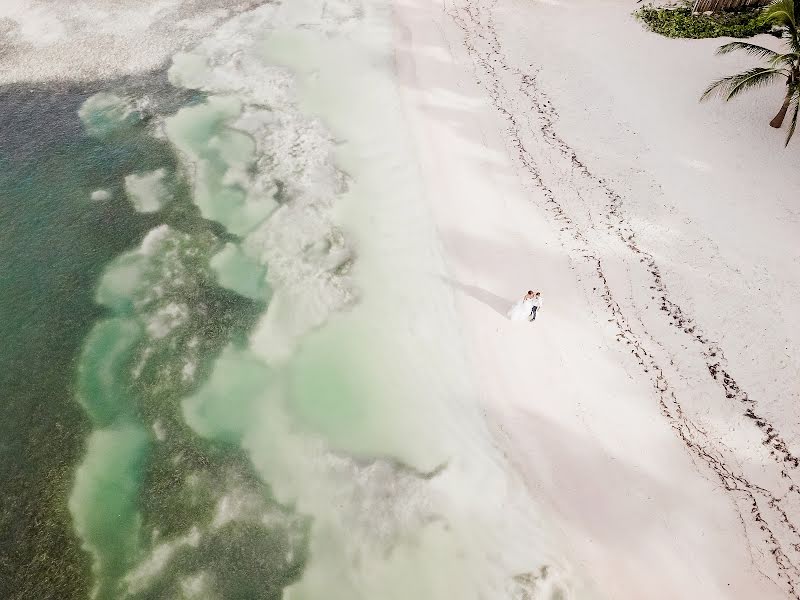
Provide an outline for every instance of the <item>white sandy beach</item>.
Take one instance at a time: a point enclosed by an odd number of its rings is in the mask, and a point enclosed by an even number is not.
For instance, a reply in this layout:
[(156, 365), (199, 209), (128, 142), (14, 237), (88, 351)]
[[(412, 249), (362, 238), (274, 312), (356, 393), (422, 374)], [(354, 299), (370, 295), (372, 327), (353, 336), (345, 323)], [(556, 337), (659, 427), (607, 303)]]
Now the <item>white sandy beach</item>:
[[(647, 32), (630, 14), (636, 3), (622, 0), (396, 0), (396, 61), (405, 103), (471, 361), (496, 438), (563, 535), (564, 550), (601, 597), (618, 599), (735, 598), (796, 598), (800, 592), (797, 467), (800, 318), (795, 310), (800, 285), (796, 145), (783, 149), (784, 133), (766, 125), (780, 104), (781, 89), (768, 89), (735, 102), (699, 104), (697, 99), (709, 81), (752, 63), (740, 57), (714, 57), (719, 40), (675, 41)], [(528, 289), (542, 289), (546, 302), (535, 324), (508, 322), (504, 312)]]
[[(171, 145), (200, 215), (227, 230), (224, 247), (206, 262), (220, 287), (264, 305), (245, 337), (213, 355), (200, 355), (194, 342), (173, 356), (175, 380), (194, 380), (196, 366), (213, 361), (194, 389), (175, 385), (173, 401), (183, 419), (171, 434), (160, 418), (140, 424), (137, 409), (119, 431), (97, 422), (69, 500), (75, 535), (93, 556), (95, 585), (104, 578), (139, 598), (139, 590), (182, 590), (183, 598), (229, 597), (208, 591), (230, 574), (251, 583), (249, 574), (197, 545), (230, 521), (275, 532), (308, 518), (307, 536), (286, 546), (304, 557), (275, 591), (288, 600), (378, 598), (382, 600), (773, 600), (800, 597), (800, 280), (798, 139), (785, 150), (784, 133), (767, 126), (780, 104), (782, 88), (763, 89), (731, 103), (697, 101), (708, 82), (754, 64), (743, 56), (713, 56), (721, 40), (670, 40), (649, 32), (631, 16), (636, 0), (131, 0), (52, 6), (32, 0), (12, 0), (0, 6), (0, 30), (7, 37), (0, 78), (12, 98), (30, 84), (45, 97), (56, 81), (102, 89), (86, 107), (120, 94), (134, 106), (148, 106), (135, 79), (152, 76), (184, 105), (150, 111), (149, 133)], [(187, 535), (162, 535), (155, 524), (174, 515), (137, 504), (148, 483), (132, 477), (108, 503), (102, 495), (148, 443), (154, 448), (191, 429), (205, 445), (220, 442), (253, 477), (244, 490), (236, 476), (220, 485), (212, 524), (199, 520)], [(156, 221), (140, 243), (110, 262), (97, 286), (97, 304), (128, 306), (130, 287), (158, 290), (175, 279), (170, 247), (192, 237)], [(123, 172), (118, 184), (138, 210), (152, 217), (179, 200), (165, 184), (172, 163)], [(155, 347), (190, 314), (167, 300), (139, 318)], [(544, 307), (535, 323), (509, 322), (505, 313), (529, 288), (543, 291)], [(256, 572), (274, 587), (281, 560), (262, 559), (261, 547), (224, 536), (219, 547), (251, 550)], [(97, 338), (115, 348), (132, 347), (136, 323), (96, 323)], [(147, 524), (117, 573), (103, 574), (103, 555), (116, 553), (127, 530), (138, 532), (143, 509)], [(108, 188), (92, 187), (97, 211), (115, 200)], [(268, 495), (282, 506), (272, 522), (258, 511)], [(170, 479), (192, 486), (198, 475), (191, 464)], [(158, 280), (138, 280), (129, 265), (150, 265)], [(185, 565), (169, 561), (179, 547), (192, 555)], [(100, 359), (79, 369), (109, 373)], [(131, 369), (120, 359), (121, 382)]]

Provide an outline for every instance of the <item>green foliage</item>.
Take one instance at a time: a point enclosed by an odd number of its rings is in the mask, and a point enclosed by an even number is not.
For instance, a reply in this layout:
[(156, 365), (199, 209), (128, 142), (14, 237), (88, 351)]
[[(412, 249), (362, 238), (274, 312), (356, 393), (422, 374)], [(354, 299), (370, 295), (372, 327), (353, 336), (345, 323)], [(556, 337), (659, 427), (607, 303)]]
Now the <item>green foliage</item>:
[(772, 25), (765, 23), (761, 16), (762, 10), (754, 9), (710, 15), (692, 13), (691, 3), (675, 7), (655, 7), (651, 5), (646, 6), (633, 13), (653, 31), (665, 36), (675, 38), (690, 38), (694, 39), (718, 37), (728, 37), (741, 38), (750, 37), (760, 33), (769, 33)]
[(736, 41), (723, 45), (717, 50), (717, 54), (726, 54), (738, 51), (760, 59), (765, 62), (765, 66), (755, 67), (731, 76), (723, 77), (711, 83), (701, 96), (701, 101), (717, 96), (729, 101), (747, 90), (760, 88), (784, 80), (786, 87), (786, 93), (780, 110), (770, 123), (773, 128), (780, 128), (788, 113), (790, 120), (785, 145), (789, 143), (796, 129), (800, 115), (800, 33), (796, 17), (800, 12), (800, 0), (773, 0), (762, 13), (761, 22), (776, 28), (777, 34), (783, 41), (785, 52), (780, 52), (751, 43)]

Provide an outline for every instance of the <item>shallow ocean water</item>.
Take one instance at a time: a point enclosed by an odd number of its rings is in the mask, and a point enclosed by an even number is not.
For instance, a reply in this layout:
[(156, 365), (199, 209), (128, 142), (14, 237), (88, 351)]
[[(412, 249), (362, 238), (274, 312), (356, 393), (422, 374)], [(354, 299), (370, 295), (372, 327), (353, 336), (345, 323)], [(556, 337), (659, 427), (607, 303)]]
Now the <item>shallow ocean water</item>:
[(121, 196), (96, 205), (89, 198), (93, 188), (119, 188), (117, 178), (134, 166), (172, 160), (170, 151), (159, 141), (136, 133), (112, 143), (90, 137), (83, 130), (76, 111), (91, 92), (91, 87), (26, 87), (1, 90), (0, 190), (3, 231), (0, 241), (5, 257), (0, 272), (4, 292), (0, 305), (3, 343), (1, 388), (4, 396), (2, 422), (3, 531), (10, 533), (5, 548), (13, 548), (10, 560), (3, 560), (0, 587), (16, 582), (13, 592), (28, 597), (71, 597), (88, 586), (88, 564), (73, 535), (65, 501), (70, 488), (73, 468), (90, 425), (74, 399), (75, 357), (92, 323), (103, 311), (92, 300), (94, 286), (107, 260), (136, 243), (155, 221), (138, 216)]
[(452, 301), (413, 161), (392, 72), (391, 13), (383, 3), (299, 1), (266, 5), (229, 20), (196, 47), (176, 55), (165, 70), (146, 77), (55, 89), (6, 89), (0, 97), (7, 132), (0, 147), (0, 189), (5, 263), (2, 271), (4, 347), (1, 390), (14, 401), (3, 404), (3, 526), (16, 550), (1, 564), (4, 597), (19, 598), (405, 598), (568, 597), (560, 585), (538, 575), (546, 558), (540, 523), (486, 429), (459, 346)]

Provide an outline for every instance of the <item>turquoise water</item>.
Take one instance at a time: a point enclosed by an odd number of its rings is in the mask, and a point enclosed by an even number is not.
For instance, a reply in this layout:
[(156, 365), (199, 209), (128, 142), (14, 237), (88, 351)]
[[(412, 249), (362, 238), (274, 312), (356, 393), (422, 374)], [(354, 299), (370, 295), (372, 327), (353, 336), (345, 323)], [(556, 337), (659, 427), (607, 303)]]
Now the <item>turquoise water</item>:
[(3, 229), (2, 366), (2, 545), (14, 550), (0, 558), (0, 597), (19, 599), (373, 600), (431, 600), (536, 597), (518, 583), (542, 566), (536, 521), (487, 430), (460, 351), (452, 303), (403, 120), (393, 73), (391, 12), (384, 2), (273, 2), (231, 19), (191, 51), (177, 54), (164, 72), (66, 89), (0, 89), (0, 193)]
[[(212, 268), (212, 258), (227, 264), (235, 238), (217, 225), (241, 234), (225, 217), (244, 204), (244, 191), (224, 181), (226, 161), (246, 160), (236, 147), (251, 140), (224, 125), (230, 114), (215, 115), (210, 100), (189, 101), (173, 115), (162, 114), (172, 146), (185, 152), (197, 147), (201, 163), (191, 187), (172, 155), (158, 164), (137, 165), (137, 172), (159, 172), (157, 211), (135, 199), (134, 203), (141, 212), (161, 214), (161, 224), (151, 229), (137, 247), (119, 255), (107, 264), (96, 286), (95, 301), (108, 309), (104, 319), (97, 321), (85, 340), (78, 366), (77, 397), (94, 425), (69, 501), (75, 528), (92, 557), (96, 598), (149, 598), (172, 597), (273, 598), (302, 571), (305, 522), (274, 501), (237, 444), (235, 421), (248, 418), (240, 405), (260, 389), (259, 369), (249, 368), (245, 357), (225, 358), (236, 354), (266, 305), (266, 297), (254, 299), (222, 286), (239, 277), (263, 277), (265, 271), (236, 268), (222, 279)], [(184, 404), (224, 392), (227, 401), (223, 409), (211, 407), (205, 421), (214, 427), (211, 433), (184, 416)], [(108, 114), (95, 114), (83, 119), (103, 136), (135, 136), (146, 124), (133, 125), (111, 112), (117, 126), (96, 127)], [(237, 373), (235, 384), (218, 389), (215, 372)], [(226, 205), (229, 211), (206, 212), (210, 198)], [(247, 506), (224, 517), (219, 516), (230, 503)], [(267, 288), (256, 280), (249, 291)]]
[[(209, 522), (220, 498), (232, 489), (228, 482), (263, 511), (284, 511), (272, 502), (241, 452), (222, 439), (212, 445), (189, 429), (182, 419), (180, 401), (201, 381), (208, 364), (228, 343), (240, 344), (264, 307), (264, 285), (252, 280), (261, 267), (248, 267), (219, 225), (203, 219), (190, 197), (190, 187), (168, 142), (156, 138), (142, 117), (128, 118), (122, 127), (94, 127), (78, 119), (78, 108), (92, 95), (84, 90), (7, 90), (0, 98), (6, 132), (0, 157), (0, 218), (3, 224), (2, 311), (2, 396), (13, 400), (2, 404), (3, 548), (14, 548), (0, 564), (0, 595), (5, 598), (86, 598), (92, 589), (99, 598), (118, 598), (127, 587), (122, 578), (159, 538), (175, 538)], [(273, 566), (265, 575), (263, 549), (284, 553), (286, 528), (262, 528), (245, 518), (216, 530), (191, 551), (176, 552), (170, 575), (152, 586), (142, 585), (131, 597), (163, 597), (197, 566), (216, 567), (215, 584), (225, 598), (269, 598), (280, 592), (282, 577)], [(126, 175), (159, 169), (166, 172), (171, 198), (164, 210), (139, 213), (124, 192)], [(218, 285), (209, 262), (219, 250), (219, 265), (234, 264), (227, 279), (244, 279), (242, 295)], [(165, 233), (148, 256), (136, 250), (153, 230)], [(191, 356), (196, 377), (182, 376), (187, 356)], [(285, 571), (297, 570), (304, 554), (299, 550)], [(154, 445), (154, 424), (165, 440)], [(91, 199), (94, 191), (104, 189), (106, 198)], [(236, 540), (247, 540), (248, 548), (237, 548)], [(303, 523), (292, 526), (302, 538)], [(164, 332), (181, 320), (178, 331)], [(153, 286), (164, 286), (154, 297)]]
[(137, 215), (122, 198), (94, 206), (88, 198), (93, 189), (118, 186), (116, 178), (131, 167), (169, 160), (170, 152), (150, 138), (135, 133), (123, 139), (104, 141), (85, 135), (76, 111), (88, 94), (85, 90), (34, 88), (0, 90), (0, 128), (0, 220), (3, 230), (0, 245), (4, 258), (0, 271), (3, 292), (0, 307), (3, 347), (0, 356), (0, 394), (4, 399), (0, 421), (2, 445), (2, 516), (3, 548), (14, 548), (0, 564), (0, 589), (0, 597), (63, 598), (83, 597), (89, 584), (87, 558), (79, 549), (64, 499), (68, 495), (75, 463), (80, 459), (89, 423), (72, 396), (75, 360), (90, 326), (103, 312), (92, 300), (94, 284), (108, 259), (136, 243), (152, 225), (154, 220)]

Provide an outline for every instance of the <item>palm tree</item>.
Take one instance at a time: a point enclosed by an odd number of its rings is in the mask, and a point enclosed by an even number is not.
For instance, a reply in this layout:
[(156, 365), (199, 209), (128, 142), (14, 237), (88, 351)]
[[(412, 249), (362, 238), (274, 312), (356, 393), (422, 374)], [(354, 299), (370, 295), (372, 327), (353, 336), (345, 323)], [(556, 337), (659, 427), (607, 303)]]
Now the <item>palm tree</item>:
[(754, 44), (738, 41), (725, 44), (718, 49), (717, 54), (725, 54), (735, 51), (743, 51), (766, 61), (767, 66), (753, 68), (738, 74), (720, 79), (712, 83), (701, 96), (701, 102), (715, 95), (724, 97), (726, 101), (738, 96), (742, 91), (766, 86), (776, 81), (785, 80), (786, 92), (781, 108), (769, 124), (775, 128), (780, 128), (788, 111), (792, 108), (792, 116), (785, 144), (787, 146), (796, 128), (800, 108), (800, 44), (796, 16), (800, 17), (800, 0), (776, 0), (768, 5), (762, 17), (766, 23), (777, 25), (781, 28), (781, 37), (785, 43), (787, 51), (782, 53)]

